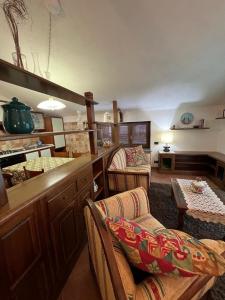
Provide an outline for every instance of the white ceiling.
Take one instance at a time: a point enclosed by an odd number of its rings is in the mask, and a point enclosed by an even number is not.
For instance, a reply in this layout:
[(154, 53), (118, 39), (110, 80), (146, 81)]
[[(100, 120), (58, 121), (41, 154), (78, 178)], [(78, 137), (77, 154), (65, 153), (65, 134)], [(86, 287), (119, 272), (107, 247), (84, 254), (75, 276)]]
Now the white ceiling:
[[(53, 28), (52, 53), (50, 66), (51, 80), (79, 93), (90, 90), (94, 93), (96, 100), (100, 102), (98, 109), (109, 109), (112, 99), (118, 99), (120, 108), (163, 109), (176, 108), (185, 103), (200, 104), (225, 104), (225, 0), (93, 0), (60, 0), (65, 13), (53, 19)], [(27, 58), (29, 71), (33, 71), (31, 52), (38, 52), (42, 72), (46, 71), (48, 42), (48, 13), (42, 0), (26, 0), (30, 16), (29, 20), (19, 25), (21, 41), (21, 49)], [(1, 10), (0, 13), (0, 35), (1, 39), (0, 58), (10, 61), (14, 47), (8, 26)], [(0, 85), (0, 95), (8, 97), (9, 93)], [(71, 105), (65, 110), (65, 114), (71, 113)], [(19, 91), (13, 90), (11, 94)]]

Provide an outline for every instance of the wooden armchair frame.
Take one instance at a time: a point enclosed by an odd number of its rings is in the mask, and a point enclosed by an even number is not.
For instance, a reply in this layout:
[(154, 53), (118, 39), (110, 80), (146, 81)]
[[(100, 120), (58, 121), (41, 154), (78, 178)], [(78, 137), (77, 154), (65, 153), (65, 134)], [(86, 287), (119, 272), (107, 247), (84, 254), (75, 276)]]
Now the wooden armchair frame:
[[(127, 300), (127, 298), (118, 269), (116, 260), (114, 254), (113, 246), (110, 234), (103, 224), (101, 216), (94, 202), (90, 199), (88, 199), (87, 204), (90, 210), (91, 214), (93, 218), (98, 231), (106, 260), (113, 288), (114, 293), (116, 300)], [(205, 276), (203, 280), (199, 280), (199, 276), (196, 276), (196, 280), (195, 280), (190, 288), (184, 291), (184, 293), (176, 300), (189, 300), (196, 296), (199, 291), (205, 286), (212, 277), (210, 276)], [(90, 259), (91, 270), (95, 278), (97, 278), (91, 259), (91, 255), (89, 255)], [(207, 299), (207, 293), (201, 298), (203, 299)], [(225, 257), (225, 251), (222, 255)]]
[[(112, 241), (109, 233), (105, 227), (104, 226), (102, 222), (100, 214), (94, 203), (91, 199), (87, 199), (87, 204), (90, 210), (92, 216), (94, 220), (100, 238), (107, 264), (110, 275), (114, 293), (116, 300), (127, 300), (127, 299), (123, 286), (117, 265), (116, 259), (115, 259)], [(97, 278), (91, 259), (91, 255), (89, 254), (90, 261), (91, 267), (91, 271), (94, 272), (94, 277)]]

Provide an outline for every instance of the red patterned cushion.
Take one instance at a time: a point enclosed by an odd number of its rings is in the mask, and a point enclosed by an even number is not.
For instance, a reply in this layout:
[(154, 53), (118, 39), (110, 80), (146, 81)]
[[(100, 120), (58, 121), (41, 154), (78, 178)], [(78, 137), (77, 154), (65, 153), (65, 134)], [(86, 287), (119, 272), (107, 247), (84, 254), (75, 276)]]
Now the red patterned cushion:
[(127, 166), (134, 167), (132, 166), (137, 166), (142, 165), (150, 163), (149, 162), (143, 149), (142, 146), (136, 146), (138, 147), (129, 148), (125, 148), (126, 157), (127, 165)]
[(201, 242), (185, 233), (175, 230), (171, 230), (160, 228), (153, 230), (148, 230), (136, 223), (120, 217), (116, 217), (114, 218), (107, 218), (106, 223), (112, 233), (119, 241), (127, 256), (129, 261), (135, 266), (140, 269), (152, 273), (189, 277), (201, 274), (209, 274), (213, 276), (221, 276), (225, 271), (225, 259), (214, 251)]

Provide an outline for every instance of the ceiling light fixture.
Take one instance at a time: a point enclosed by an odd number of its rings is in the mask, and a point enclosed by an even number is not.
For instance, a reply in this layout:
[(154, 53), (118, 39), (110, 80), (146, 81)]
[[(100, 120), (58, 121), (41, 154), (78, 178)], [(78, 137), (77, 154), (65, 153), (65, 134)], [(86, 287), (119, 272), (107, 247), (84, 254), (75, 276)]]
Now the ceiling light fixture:
[(43, 101), (36, 106), (40, 109), (49, 110), (55, 111), (53, 110), (60, 110), (65, 108), (66, 106), (66, 105), (59, 101), (52, 98), (48, 98), (50, 99)]

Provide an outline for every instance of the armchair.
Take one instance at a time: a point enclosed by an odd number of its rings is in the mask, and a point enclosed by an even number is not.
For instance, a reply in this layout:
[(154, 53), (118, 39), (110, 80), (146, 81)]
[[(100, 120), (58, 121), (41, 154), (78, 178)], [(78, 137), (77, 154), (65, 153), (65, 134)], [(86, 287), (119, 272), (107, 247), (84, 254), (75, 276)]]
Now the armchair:
[[(131, 219), (147, 228), (165, 227), (150, 214), (149, 202), (146, 191), (142, 188), (138, 188), (97, 202), (89, 200), (84, 212), (88, 236), (88, 240), (91, 266), (95, 276), (101, 293), (102, 299), (119, 300), (186, 300), (194, 300), (201, 299), (213, 285), (215, 281), (215, 277), (208, 276), (178, 277), (178, 278), (160, 275), (149, 275), (140, 282), (136, 283), (130, 266), (122, 250), (116, 241), (112, 240), (111, 234), (107, 230), (102, 221), (102, 216), (122, 216)], [(224, 243), (220, 241), (206, 240), (201, 240), (206, 244), (221, 254), (224, 250)]]

